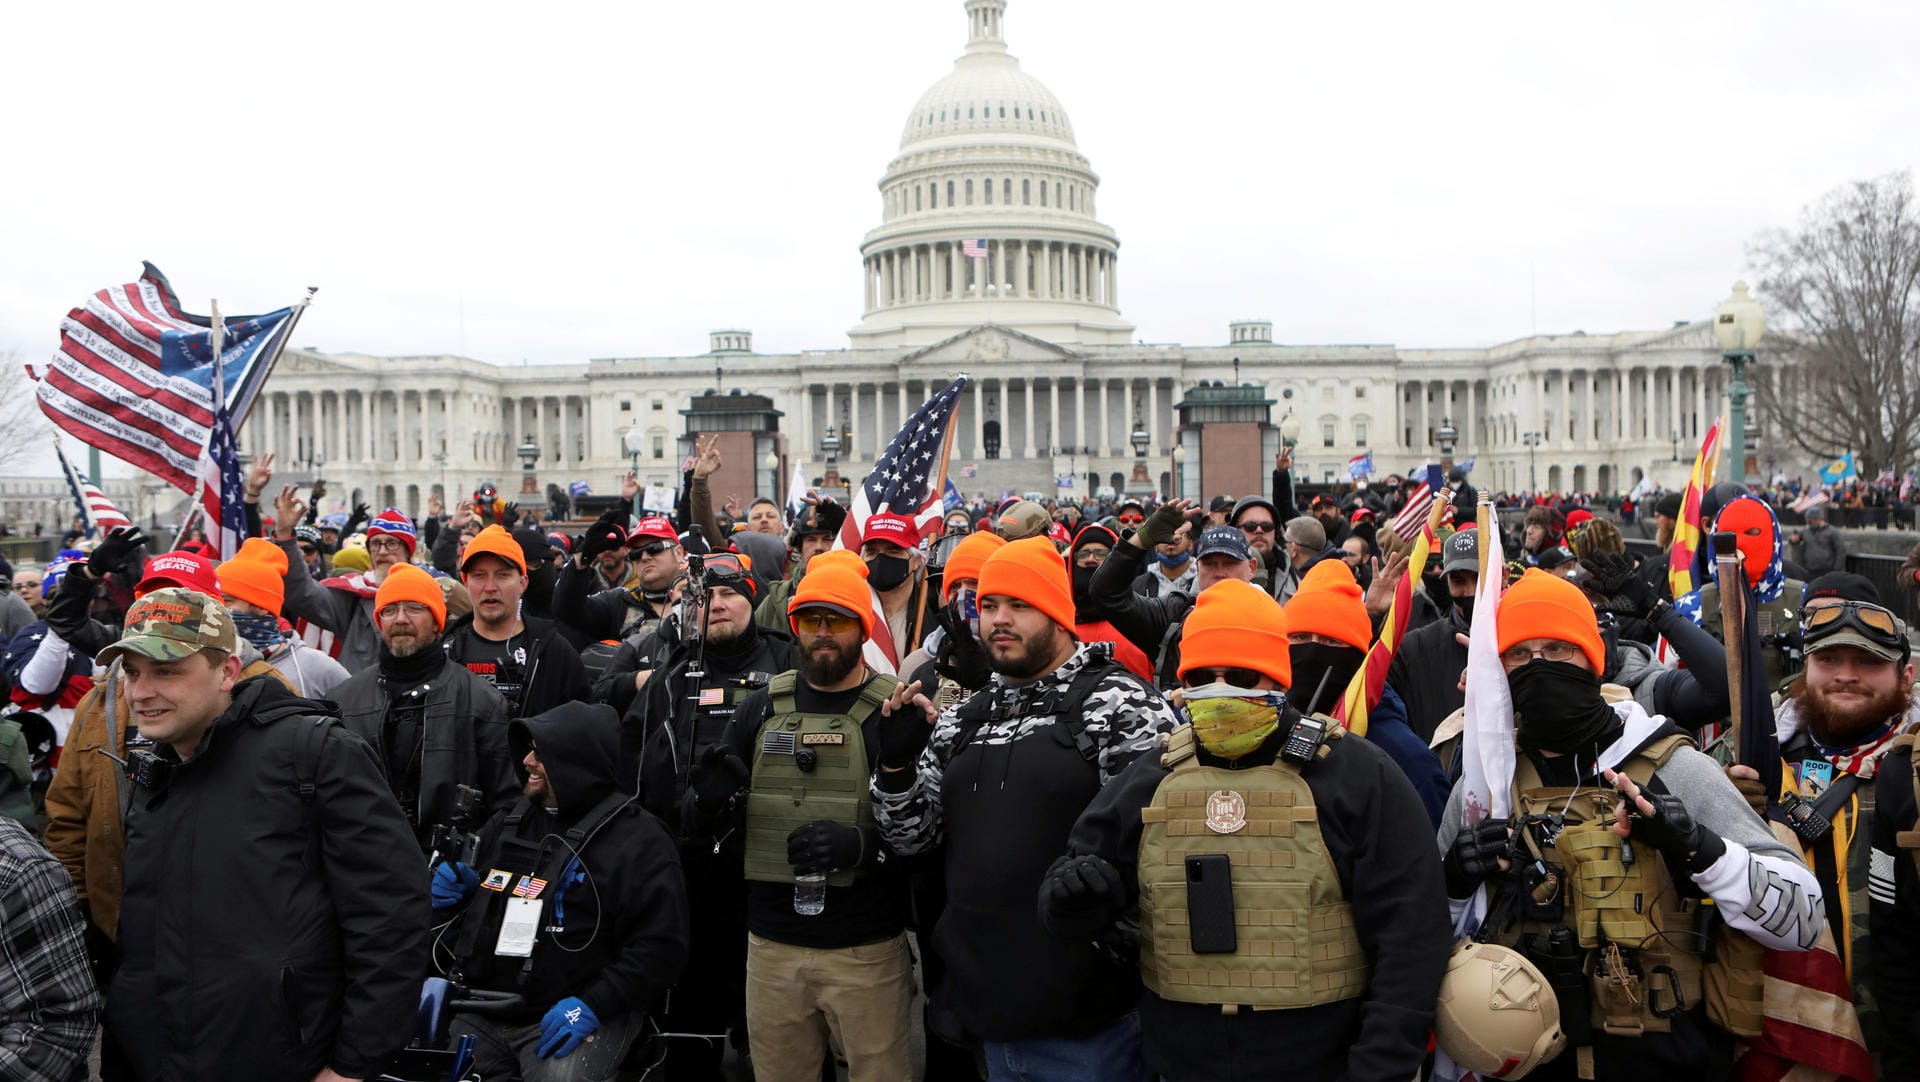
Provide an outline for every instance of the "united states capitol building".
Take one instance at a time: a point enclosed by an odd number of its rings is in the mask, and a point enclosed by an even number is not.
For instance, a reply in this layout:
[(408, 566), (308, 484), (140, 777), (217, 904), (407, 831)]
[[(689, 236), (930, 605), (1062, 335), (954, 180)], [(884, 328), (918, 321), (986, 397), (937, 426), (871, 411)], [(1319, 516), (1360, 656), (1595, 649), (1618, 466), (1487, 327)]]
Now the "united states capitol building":
[[(276, 452), (282, 477), (325, 476), (334, 500), (357, 499), (419, 513), (435, 491), (467, 492), (484, 480), (515, 490), (528, 463), (541, 484), (587, 480), (596, 492), (617, 491), (617, 477), (636, 461), (643, 483), (673, 487), (689, 430), (701, 430), (695, 400), (740, 397), (735, 417), (756, 417), (753, 453), (729, 455), (731, 491), (784, 496), (796, 466), (809, 480), (823, 475), (831, 451), (839, 473), (861, 477), (909, 412), (958, 372), (973, 377), (956, 422), (951, 471), (962, 491), (1087, 494), (1146, 476), (1153, 490), (1192, 496), (1228, 491), (1206, 467), (1231, 451), (1262, 478), (1281, 431), (1298, 431), (1295, 469), (1315, 481), (1345, 478), (1348, 458), (1369, 451), (1380, 476), (1443, 457), (1442, 435), (1455, 433), (1450, 458), (1474, 458), (1473, 482), (1498, 489), (1628, 490), (1644, 477), (1678, 488), (1703, 428), (1722, 410), (1728, 374), (1706, 321), (1610, 334), (1537, 335), (1487, 348), (1407, 349), (1388, 344), (1323, 346), (1275, 342), (1270, 321), (1254, 318), (1225, 325), (1216, 344), (1149, 344), (1124, 314), (1118, 232), (1099, 218), (1099, 180), (1060, 101), (1007, 50), (1006, 0), (965, 0), (966, 50), (906, 113), (898, 151), (879, 181), (878, 222), (865, 236), (847, 298), (862, 305), (846, 344), (789, 354), (756, 353), (748, 327), (712, 331), (704, 352), (507, 368), (456, 356), (399, 356), (288, 350), (241, 433), (244, 453)], [(1206, 403), (1228, 395), (1263, 412), (1260, 447), (1209, 441)]]

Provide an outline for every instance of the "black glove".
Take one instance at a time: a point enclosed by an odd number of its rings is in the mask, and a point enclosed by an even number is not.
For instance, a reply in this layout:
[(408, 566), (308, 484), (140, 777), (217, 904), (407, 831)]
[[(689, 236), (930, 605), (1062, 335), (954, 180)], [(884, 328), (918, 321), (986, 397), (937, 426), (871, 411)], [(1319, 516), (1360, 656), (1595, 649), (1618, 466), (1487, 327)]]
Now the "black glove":
[(87, 561), (88, 576), (98, 579), (111, 572), (121, 571), (130, 559), (137, 559), (148, 541), (136, 525), (115, 529), (97, 544)]
[(1135, 535), (1147, 549), (1151, 549), (1156, 545), (1170, 543), (1179, 527), (1185, 520), (1185, 516), (1170, 503), (1166, 503), (1159, 506), (1152, 515), (1147, 517)]
[(738, 794), (748, 786), (751, 776), (749, 768), (738, 756), (724, 746), (714, 744), (703, 751), (690, 774), (689, 784), (697, 809), (704, 815), (717, 815), (725, 811)]
[(1726, 853), (1726, 845), (1723, 839), (1694, 820), (1682, 801), (1675, 795), (1641, 787), (1640, 794), (1655, 809), (1651, 815), (1637, 814), (1630, 803), (1631, 836), (1652, 846), (1668, 860), (1670, 866), (1683, 868), (1689, 873), (1702, 872)]
[(1126, 901), (1125, 885), (1117, 869), (1101, 857), (1090, 855), (1062, 856), (1052, 864), (1041, 883), (1038, 900), (1040, 921), (1050, 933), (1061, 939), (1084, 940), (1097, 936), (1109, 926), (1120, 912)]
[(617, 550), (625, 545), (627, 531), (625, 524), (627, 513), (623, 510), (614, 510), (606, 513), (589, 526), (582, 536), (578, 549), (578, 555), (583, 566), (592, 564), (598, 555)]
[(1641, 576), (1631, 557), (1624, 554), (1602, 553), (1581, 561), (1581, 566), (1593, 576), (1596, 589), (1602, 597), (1609, 599), (1606, 606), (1608, 610), (1625, 615), (1644, 618), (1658, 598), (1654, 585)]
[(966, 620), (959, 615), (955, 604), (947, 604), (936, 610), (937, 618), (945, 630), (940, 649), (935, 658), (935, 671), (970, 691), (985, 687), (991, 676), (991, 670), (985, 650), (974, 636)]
[(862, 859), (864, 838), (859, 828), (819, 819), (796, 827), (787, 837), (787, 859), (799, 874), (821, 874), (857, 867)]
[(350, 516), (338, 536), (342, 539), (351, 536), (359, 531), (360, 527), (370, 520), (370, 506), (365, 503), (354, 504)]
[(879, 761), (883, 768), (909, 771), (916, 765), (921, 753), (928, 744), (933, 728), (920, 708), (910, 703), (892, 714), (879, 719), (880, 754)]
[(1511, 858), (1512, 843), (1507, 820), (1489, 818), (1460, 830), (1442, 861), (1449, 898), (1468, 898), (1477, 886), (1502, 874), (1498, 861), (1502, 858)]

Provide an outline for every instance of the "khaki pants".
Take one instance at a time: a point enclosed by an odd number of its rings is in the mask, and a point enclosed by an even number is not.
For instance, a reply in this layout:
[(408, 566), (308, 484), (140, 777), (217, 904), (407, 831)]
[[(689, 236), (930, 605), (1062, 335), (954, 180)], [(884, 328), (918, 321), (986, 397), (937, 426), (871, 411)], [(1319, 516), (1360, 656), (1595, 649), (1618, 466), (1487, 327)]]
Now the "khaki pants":
[(756, 1082), (818, 1082), (830, 1030), (847, 1058), (850, 1082), (906, 1082), (910, 1075), (908, 1037), (913, 990), (911, 960), (904, 932), (886, 941), (840, 949), (818, 949), (790, 946), (749, 934), (746, 979), (747, 1026)]

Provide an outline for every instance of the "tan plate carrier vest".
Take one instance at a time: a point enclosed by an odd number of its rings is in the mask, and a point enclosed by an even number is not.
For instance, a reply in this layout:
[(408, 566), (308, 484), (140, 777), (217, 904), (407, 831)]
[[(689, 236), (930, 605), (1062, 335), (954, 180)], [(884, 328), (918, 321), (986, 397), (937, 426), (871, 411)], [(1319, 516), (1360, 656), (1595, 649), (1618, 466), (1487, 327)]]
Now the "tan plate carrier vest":
[[(1222, 1005), (1223, 1012), (1301, 1008), (1355, 998), (1364, 993), (1370, 975), (1348, 905), (1323, 840), (1311, 792), (1297, 765), (1277, 759), (1271, 766), (1232, 770), (1203, 765), (1197, 758), (1191, 726), (1181, 726), (1170, 735), (1161, 761), (1170, 771), (1145, 809), (1138, 861), (1141, 972), (1144, 986), (1168, 1001)], [(1190, 939), (1185, 862), (1188, 855), (1224, 854), (1230, 857), (1237, 950), (1230, 954), (1194, 954)], [(1340, 737), (1341, 727), (1330, 724), (1327, 743)]]
[[(1621, 838), (1611, 830), (1621, 798), (1615, 789), (1600, 787), (1545, 787), (1530, 758), (1517, 757), (1514, 781), (1515, 818), (1564, 815), (1565, 825), (1554, 844), (1542, 849), (1528, 830), (1525, 844), (1530, 855), (1563, 869), (1559, 890), (1564, 912), (1559, 923), (1519, 920), (1499, 934), (1502, 945), (1515, 946), (1521, 935), (1570, 926), (1586, 956), (1593, 1026), (1609, 1034), (1630, 1036), (1671, 1030), (1671, 1021), (1654, 1013), (1680, 1004), (1690, 1011), (1702, 1000), (1703, 966), (1697, 926), (1699, 899), (1681, 897), (1660, 853), (1641, 842)], [(1680, 746), (1692, 746), (1692, 739), (1676, 733), (1648, 745), (1616, 769), (1643, 787)], [(1638, 982), (1608, 980), (1605, 966), (1615, 946), (1639, 968)], [(1632, 863), (1622, 860), (1623, 845), (1631, 845)]]
[[(762, 882), (793, 883), (796, 871), (787, 859), (787, 837), (796, 827), (819, 820), (858, 826), (865, 832), (875, 826), (868, 783), (871, 773), (861, 726), (885, 703), (899, 681), (882, 673), (867, 681), (850, 713), (842, 715), (800, 713), (794, 696), (798, 674), (792, 671), (775, 676), (768, 686), (772, 713), (761, 728), (754, 755), (746, 818), (745, 877)], [(831, 872), (826, 883), (838, 887), (850, 886), (859, 875), (857, 868)], [(803, 772), (799, 764), (802, 751), (814, 753), (815, 767)]]

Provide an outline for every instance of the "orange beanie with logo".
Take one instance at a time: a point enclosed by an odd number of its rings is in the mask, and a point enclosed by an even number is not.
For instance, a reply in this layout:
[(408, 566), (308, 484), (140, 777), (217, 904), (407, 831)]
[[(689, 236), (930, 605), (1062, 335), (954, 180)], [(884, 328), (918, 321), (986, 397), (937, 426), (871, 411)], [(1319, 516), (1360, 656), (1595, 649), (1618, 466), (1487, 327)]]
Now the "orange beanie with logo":
[(259, 607), (277, 616), (281, 611), (284, 601), (284, 576), (289, 565), (285, 551), (266, 538), (247, 538), (234, 557), (220, 564), (216, 570), (221, 592), (225, 595)]
[(989, 556), (1009, 542), (995, 533), (982, 531), (970, 534), (959, 542), (948, 556), (943, 569), (942, 586), (942, 601), (950, 599), (954, 583), (968, 579), (978, 580), (982, 567)]
[(1009, 542), (989, 555), (980, 569), (978, 590), (981, 597), (1000, 595), (1021, 600), (1039, 610), (1071, 633), (1076, 626), (1075, 609), (1066, 563), (1052, 541), (1042, 535)]
[(444, 629), (447, 617), (445, 596), (437, 580), (431, 574), (412, 564), (398, 564), (390, 570), (378, 589), (375, 598), (375, 613), (396, 602), (414, 601), (424, 604), (432, 611), (438, 628)]
[(867, 581), (869, 570), (865, 562), (851, 550), (837, 549), (817, 554), (808, 561), (807, 569), (788, 605), (789, 618), (801, 608), (823, 604), (859, 618), (865, 636), (871, 637), (874, 617), (871, 591)]
[(1308, 632), (1330, 637), (1365, 651), (1372, 642), (1372, 627), (1364, 606), (1362, 592), (1350, 569), (1342, 560), (1328, 559), (1314, 564), (1303, 579), (1296, 593), (1286, 606), (1288, 629), (1293, 632)]
[(1502, 594), (1497, 619), (1499, 648), (1503, 652), (1518, 643), (1539, 638), (1557, 639), (1580, 647), (1596, 674), (1606, 672), (1606, 654), (1594, 609), (1580, 589), (1572, 583), (1536, 568), (1531, 568)]
[(1201, 592), (1184, 624), (1180, 642), (1180, 674), (1183, 678), (1192, 670), (1207, 668), (1248, 668), (1265, 674), (1284, 687), (1290, 687), (1292, 680), (1288, 635), (1290, 618), (1274, 598), (1255, 585), (1239, 579), (1225, 579)]

